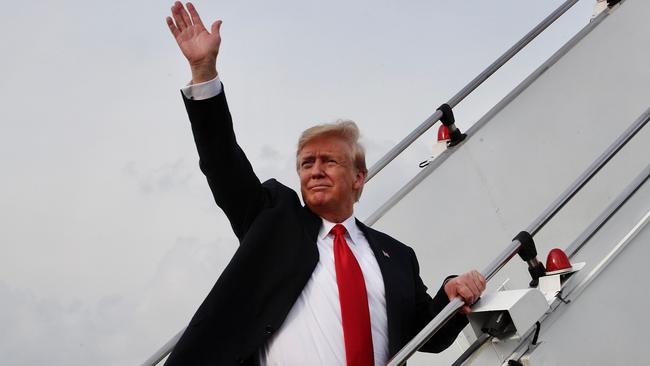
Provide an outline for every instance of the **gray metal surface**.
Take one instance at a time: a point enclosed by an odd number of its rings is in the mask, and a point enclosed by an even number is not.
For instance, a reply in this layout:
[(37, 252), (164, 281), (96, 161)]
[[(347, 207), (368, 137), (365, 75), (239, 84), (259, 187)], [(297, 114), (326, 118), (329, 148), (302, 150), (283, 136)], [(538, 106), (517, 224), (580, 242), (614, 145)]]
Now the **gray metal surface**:
[[(544, 320), (539, 339), (543, 344), (526, 354), (526, 343), (512, 356), (524, 355), (531, 359), (533, 365), (607, 365), (644, 364), (647, 357), (645, 349), (648, 340), (647, 331), (648, 317), (645, 311), (650, 305), (650, 297), (644, 289), (645, 263), (650, 253), (650, 229), (647, 224), (650, 217), (650, 187), (646, 184), (604, 227), (590, 241), (578, 255), (580, 261), (587, 261), (587, 266), (567, 284), (566, 297), (571, 303), (561, 305)], [(473, 365), (491, 364), (474, 362)]]
[[(598, 264), (590, 263), (588, 274), (585, 276), (583, 271), (579, 284), (569, 281), (562, 292), (564, 301), (556, 300), (551, 306), (551, 310), (539, 320), (545, 329), (549, 320), (555, 316), (554, 312), (561, 306), (569, 305), (571, 301), (576, 299), (579, 295), (625, 247), (643, 228), (647, 224), (650, 217), (650, 213), (646, 212), (643, 218), (631, 230), (627, 232), (619, 243), (599, 260)], [(650, 163), (625, 189), (601, 214), (601, 215), (564, 250), (569, 258), (575, 257), (584, 246), (603, 228), (630, 199), (639, 199), (639, 195), (635, 197), (636, 192), (644, 186), (650, 176)], [(491, 347), (484, 347), (483, 352), (475, 352), (482, 347), (487, 339), (482, 339), (474, 342), (470, 348), (471, 352), (465, 351), (453, 364), (462, 366), (471, 356), (475, 359), (472, 364), (483, 364), (487, 365), (498, 363), (498, 352), (491, 352)], [(531, 344), (534, 329), (530, 329), (518, 344), (513, 343), (509, 346), (512, 352), (508, 357), (500, 356), (504, 359), (518, 360), (524, 355), (537, 349)], [(603, 250), (597, 241), (592, 244), (592, 251)], [(501, 354), (509, 347), (505, 346), (500, 347)], [(641, 196), (639, 202), (643, 203), (644, 196)]]
[[(525, 90), (541, 75), (561, 58), (597, 26), (603, 19), (609, 15), (608, 12), (603, 12), (590, 22), (530, 75), (524, 80), (507, 95), (470, 128), (466, 132), (468, 140), (474, 135), (497, 114)], [(368, 225), (372, 225), (377, 221), (391, 208), (415, 187), (433, 172), (437, 168), (452, 154), (457, 150), (455, 148), (446, 150), (435, 159), (394, 195), (383, 204), (370, 216), (365, 221)], [(376, 165), (386, 166), (383, 163)], [(386, 156), (391, 155), (391, 151)]]
[[(591, 164), (587, 168), (544, 212), (527, 227), (526, 231), (534, 236), (560, 210), (615, 156), (646, 124), (650, 118), (650, 107), (639, 117)], [(388, 366), (395, 366), (400, 365), (404, 362), (435, 334), (462, 306), (462, 302), (457, 299), (453, 299), (435, 318), (398, 352), (388, 364)], [(481, 273), (489, 281), (519, 250), (521, 243), (517, 240), (513, 240)], [(647, 176), (644, 172), (643, 182)]]
[(634, 193), (644, 185), (650, 177), (650, 165), (649, 163), (639, 175), (607, 208), (595, 221), (591, 223), (589, 227), (565, 249), (565, 252), (569, 258), (572, 258), (589, 240), (631, 197), (633, 197)]
[[(541, 71), (509, 100), (487, 115), (481, 127), (452, 154), (448, 154), (414, 185), (378, 219), (373, 226), (394, 236), (414, 247), (421, 265), (421, 276), (434, 290), (445, 275), (483, 266), (508, 241), (568, 186), (628, 125), (646, 109), (650, 100), (650, 50), (648, 46), (650, 3), (642, 1), (627, 1), (610, 15), (603, 14), (600, 22), (579, 41)], [(645, 128), (535, 237), (542, 259), (552, 247), (565, 247), (582, 232), (647, 164), (650, 153), (650, 133)], [(510, 278), (510, 288), (521, 288), (527, 286), (528, 274), (524, 263), (508, 264), (497, 276), (490, 289)], [(448, 365), (463, 351), (456, 347), (449, 352), (434, 356), (417, 356), (408, 364)]]
[[(650, 31), (647, 23), (640, 14), (635, 22), (610, 16), (598, 27), (498, 113), (469, 140), (376, 222), (375, 227), (388, 232), (414, 246), (422, 263), (424, 278), (441, 278), (444, 274), (482, 265), (497, 252), (504, 241), (508, 241), (562, 192), (588, 164), (610, 144), (612, 140), (646, 109), (650, 94), (650, 57), (629, 57), (625, 55), (639, 53), (641, 42)], [(575, 200), (585, 204), (577, 208), (571, 206), (564, 208), (579, 221), (567, 222), (560, 217), (558, 226), (554, 225), (540, 233), (546, 241), (563, 242), (576, 236), (608, 203), (645, 165), (649, 154), (649, 133), (644, 129), (591, 184), (587, 193), (581, 193)], [(628, 1), (613, 15), (623, 15), (623, 10), (632, 9), (626, 15), (644, 13), (631, 7), (637, 3), (647, 8), (644, 2)], [(608, 42), (607, 38), (620, 38), (620, 32), (631, 42)], [(606, 70), (611, 69), (611, 63), (619, 65), (615, 76)], [(619, 85), (624, 78), (626, 86)], [(553, 242), (544, 246), (550, 248)]]
[(542, 215), (535, 220), (526, 230), (533, 236), (547, 224), (557, 213), (562, 208), (601, 170), (604, 165), (614, 157), (647, 123), (650, 118), (650, 108), (649, 108), (640, 116), (595, 160), (568, 189), (546, 209)]
[[(575, 239), (565, 250), (565, 252), (569, 258), (574, 257), (588, 242), (618, 211), (627, 201), (633, 198), (635, 193), (645, 184), (650, 176), (650, 164), (648, 164), (635, 180), (629, 184), (623, 192), (600, 214), (598, 218)], [(464, 351), (452, 365), (457, 366), (463, 365), (469, 358), (476, 357), (477, 350), (483, 346), (485, 342), (493, 338), (484, 333), (480, 338), (473, 342), (468, 349)], [(531, 328), (523, 338), (523, 341), (510, 357), (512, 359), (518, 359), (529, 350), (533, 331)], [(586, 287), (586, 281), (592, 281), (595, 275), (590, 275), (575, 287)], [(567, 288), (570, 293), (563, 291), (563, 295), (575, 298), (574, 292), (577, 288)], [(642, 222), (643, 226), (647, 223), (648, 219), (647, 213)], [(552, 308), (555, 309), (560, 305), (558, 299)], [(545, 318), (539, 320), (543, 324)], [(634, 229), (634, 233), (639, 229)]]

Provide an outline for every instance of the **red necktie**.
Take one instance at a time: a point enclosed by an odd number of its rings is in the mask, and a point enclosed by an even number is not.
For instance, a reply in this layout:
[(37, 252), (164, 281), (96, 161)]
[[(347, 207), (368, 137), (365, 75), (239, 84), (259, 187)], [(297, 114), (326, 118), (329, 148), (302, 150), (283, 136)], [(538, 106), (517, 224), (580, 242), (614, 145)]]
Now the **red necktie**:
[(331, 231), (334, 235), (334, 254), (336, 274), (342, 319), (347, 366), (374, 366), (374, 361), (371, 330), (367, 294), (362, 271), (356, 259), (348, 246), (344, 236), (346, 229), (342, 224), (336, 224)]

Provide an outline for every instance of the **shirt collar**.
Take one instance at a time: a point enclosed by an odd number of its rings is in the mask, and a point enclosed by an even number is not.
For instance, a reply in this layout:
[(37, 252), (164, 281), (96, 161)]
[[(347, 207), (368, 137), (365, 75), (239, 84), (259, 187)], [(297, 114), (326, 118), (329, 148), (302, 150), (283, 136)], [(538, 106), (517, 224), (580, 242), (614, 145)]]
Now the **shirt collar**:
[[(347, 235), (354, 245), (358, 240), (358, 236), (362, 234), (356, 223), (355, 215), (353, 215), (340, 223), (347, 229)], [(321, 217), (322, 223), (318, 236), (321, 239), (325, 239), (329, 234), (331, 230), (336, 224), (325, 219)]]

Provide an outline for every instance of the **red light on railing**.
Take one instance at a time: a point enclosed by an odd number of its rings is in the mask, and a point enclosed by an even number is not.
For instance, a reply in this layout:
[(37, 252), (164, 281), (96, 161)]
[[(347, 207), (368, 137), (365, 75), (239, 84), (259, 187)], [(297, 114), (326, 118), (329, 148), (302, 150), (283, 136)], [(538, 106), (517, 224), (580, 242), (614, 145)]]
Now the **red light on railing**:
[(438, 142), (451, 140), (450, 139), (449, 131), (446, 125), (441, 125), (438, 130)]
[(567, 271), (571, 270), (572, 266), (567, 256), (563, 250), (558, 248), (553, 248), (549, 253), (547, 257), (546, 266), (546, 273), (548, 274), (552, 272)]

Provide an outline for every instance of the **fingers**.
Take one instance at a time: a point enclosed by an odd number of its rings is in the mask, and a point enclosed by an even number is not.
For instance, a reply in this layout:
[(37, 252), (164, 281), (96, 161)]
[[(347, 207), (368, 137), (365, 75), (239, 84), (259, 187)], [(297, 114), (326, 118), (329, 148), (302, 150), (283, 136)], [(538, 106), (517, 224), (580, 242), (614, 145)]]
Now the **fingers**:
[(485, 289), (486, 287), (486, 280), (484, 276), (479, 272), (475, 270), (472, 273), (478, 288), (481, 294)]
[(205, 28), (199, 15), (196, 9), (192, 3), (188, 2), (187, 5), (187, 10), (188, 10), (191, 17), (191, 20), (193, 24), (202, 27), (200, 28)]
[(179, 31), (181, 32), (186, 29), (189, 25), (186, 23), (184, 18), (181, 12), (185, 12), (183, 5), (178, 1), (177, 0), (171, 8), (173, 18), (176, 26)]
[(478, 271), (474, 270), (467, 273), (468, 281), (467, 285), (471, 290), (474, 295), (478, 298), (485, 288), (485, 280), (481, 274)]
[[(187, 11), (180, 1), (176, 1), (171, 7), (172, 17), (167, 17), (166, 21), (172, 33), (175, 37), (188, 28), (194, 26), (200, 27), (199, 32), (206, 29), (194, 5), (189, 2), (186, 3)], [(219, 20), (212, 24), (212, 32), (219, 32), (222, 21)]]
[(171, 17), (166, 17), (166, 22), (171, 32), (175, 38), (181, 33), (175, 25), (174, 22)]
[[(173, 19), (178, 30), (182, 32), (193, 25), (193, 23), (184, 7), (180, 1), (176, 1), (171, 8)], [(192, 6), (200, 25), (202, 26), (202, 23), (200, 23), (200, 18), (198, 18), (198, 14), (193, 6)], [(188, 8), (192, 5), (188, 2)]]
[(466, 304), (469, 305), (473, 304), (478, 298), (477, 292), (472, 288), (471, 284), (461, 284), (459, 287), (457, 292), (459, 296), (463, 299)]
[(214, 22), (211, 27), (211, 33), (219, 35), (220, 33), (220, 29), (222, 24), (222, 20), (218, 20)]
[(189, 15), (186, 10), (181, 4), (180, 8), (180, 12), (182, 19), (187, 27), (189, 27), (193, 25)]

